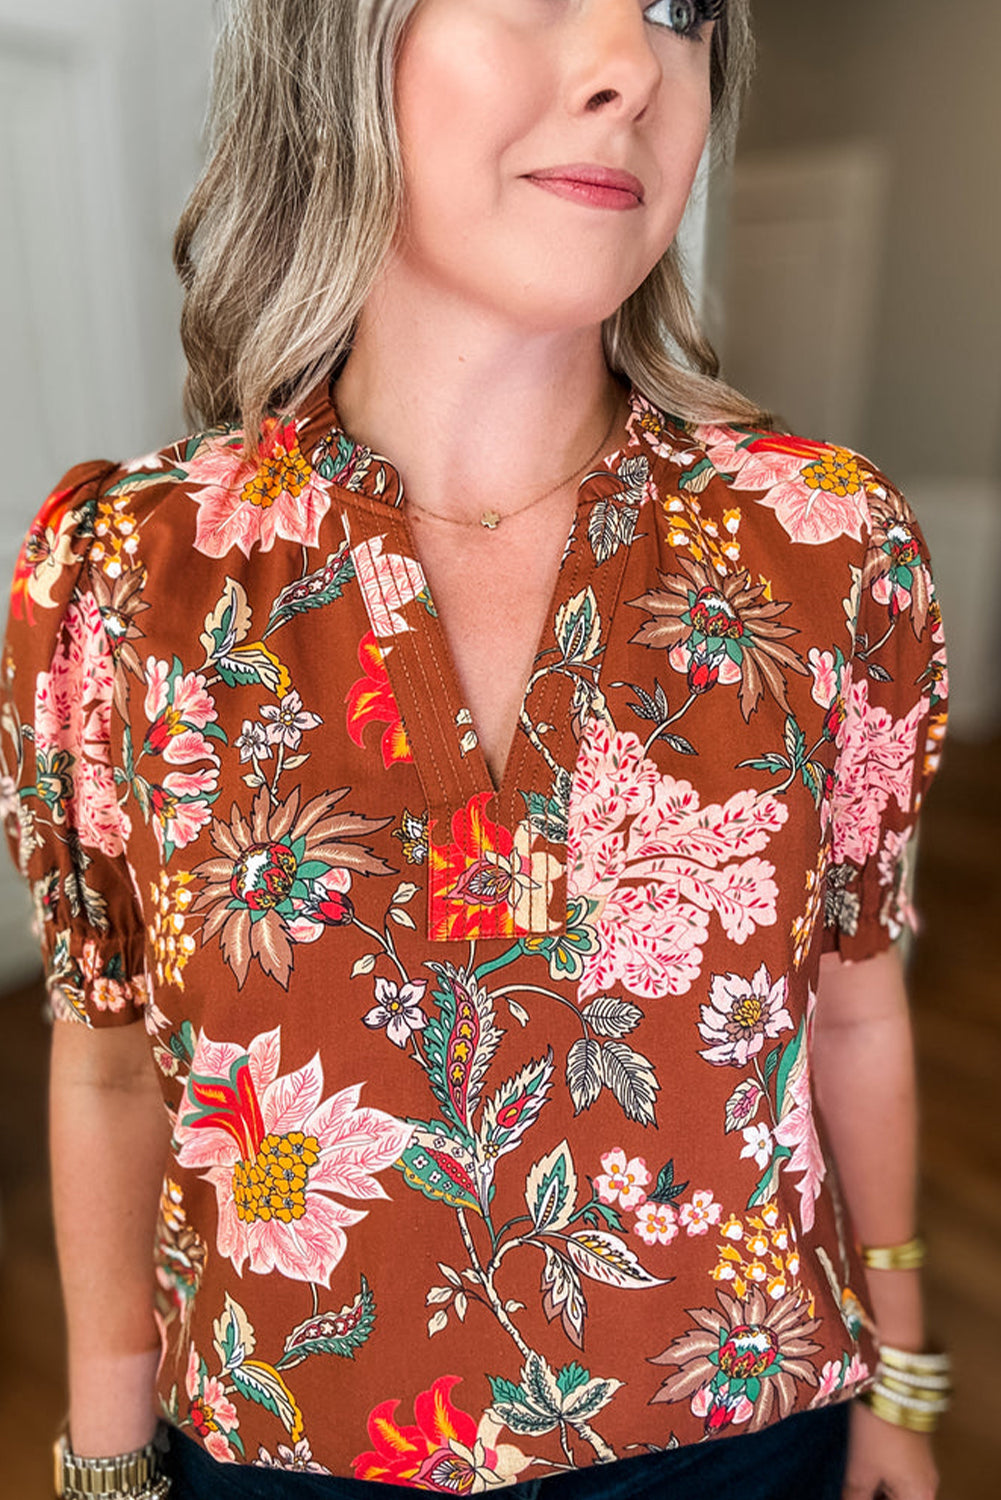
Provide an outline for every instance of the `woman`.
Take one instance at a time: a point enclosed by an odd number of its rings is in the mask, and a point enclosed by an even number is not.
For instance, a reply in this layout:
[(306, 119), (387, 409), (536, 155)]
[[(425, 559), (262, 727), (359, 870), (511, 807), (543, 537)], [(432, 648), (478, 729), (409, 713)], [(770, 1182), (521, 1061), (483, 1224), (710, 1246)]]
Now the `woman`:
[(708, 133), (726, 150), (750, 56), (747, 5), (675, 0), (234, 0), (217, 59), (212, 156), (178, 232), (195, 435), (135, 464), (74, 469), (39, 514), (19, 563), (8, 640), (4, 727), (21, 794), (7, 827), (37, 903), (53, 1007), (52, 1144), (55, 1213), (69, 1328), (70, 1417), (58, 1451), (62, 1491), (87, 1494), (99, 1469), (132, 1496), (360, 1496), (376, 1483), (462, 1493), (515, 1484), (517, 1495), (680, 1495), (928, 1497), (937, 1483), (928, 1437), (946, 1380), (925, 1345), (914, 1233), (914, 1085), (905, 987), (892, 941), (910, 925), (908, 854), (944, 727), (945, 656), (925, 543), (905, 499), (858, 454), (774, 433), (766, 415), (725, 385), (692, 317), (671, 248)]

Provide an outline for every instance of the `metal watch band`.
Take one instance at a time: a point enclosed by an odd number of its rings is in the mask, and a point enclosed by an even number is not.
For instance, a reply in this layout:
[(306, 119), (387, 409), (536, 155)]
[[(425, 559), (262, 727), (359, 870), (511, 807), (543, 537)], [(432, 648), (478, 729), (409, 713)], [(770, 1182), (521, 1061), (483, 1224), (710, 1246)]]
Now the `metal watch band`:
[(133, 1452), (108, 1458), (85, 1458), (75, 1455), (70, 1448), (68, 1434), (64, 1431), (55, 1444), (55, 1492), (65, 1500), (87, 1500), (91, 1497), (143, 1497), (165, 1496), (169, 1491), (169, 1482), (162, 1474), (159, 1453), (154, 1441)]

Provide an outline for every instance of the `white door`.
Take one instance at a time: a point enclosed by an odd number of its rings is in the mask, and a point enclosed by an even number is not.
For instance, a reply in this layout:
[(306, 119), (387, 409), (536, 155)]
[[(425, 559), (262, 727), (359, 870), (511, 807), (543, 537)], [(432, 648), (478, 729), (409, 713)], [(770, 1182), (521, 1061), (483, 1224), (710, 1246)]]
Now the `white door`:
[[(180, 436), (183, 363), (177, 332), (180, 299), (169, 260), (175, 218), (197, 170), (213, 20), (208, 0), (0, 0), (0, 348), (0, 403), (6, 435), (0, 508), (0, 572), (3, 603), (24, 529), (45, 496), (69, 465), (87, 458), (127, 459)], [(23, 888), (0, 850), (0, 989), (25, 979), (39, 964)]]

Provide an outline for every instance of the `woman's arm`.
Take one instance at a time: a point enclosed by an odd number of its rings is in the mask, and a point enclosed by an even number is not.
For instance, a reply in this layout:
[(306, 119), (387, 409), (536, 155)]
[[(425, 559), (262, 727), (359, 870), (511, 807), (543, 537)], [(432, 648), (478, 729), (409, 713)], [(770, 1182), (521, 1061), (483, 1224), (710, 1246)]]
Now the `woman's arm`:
[[(817, 1105), (826, 1127), (854, 1227), (863, 1245), (891, 1245), (910, 1239), (916, 1231), (918, 1109), (913, 1039), (907, 993), (899, 953), (891, 950), (857, 963), (844, 964), (836, 953), (823, 957), (814, 1022), (811, 1066)], [(933, 1500), (939, 1484), (930, 1435), (895, 1426), (855, 1400), (842, 1500), (871, 1500), (888, 1492), (901, 1500)], [(918, 1351), (926, 1346), (920, 1270), (870, 1269), (866, 1271), (868, 1297), (881, 1343)]]
[(97, 1029), (57, 1021), (53, 1023), (50, 1083), (50, 1149), (55, 1230), (67, 1325), (71, 1446), (82, 1457), (114, 1456), (146, 1445), (155, 1432), (154, 1380), (161, 1348), (153, 1314), (155, 1281), (153, 1255), (159, 1197), (171, 1133), (143, 1024)]
[[(829, 1136), (848, 1207), (862, 1244), (885, 1245), (904, 1242), (916, 1233), (916, 1200), (918, 1114), (913, 1038), (903, 970), (898, 952), (893, 949), (859, 963), (844, 964), (836, 953), (823, 956), (814, 1024), (811, 1068), (817, 1104)], [(870, 1269), (866, 1271), (870, 1303), (882, 1340), (899, 1348), (921, 1350), (926, 1343), (919, 1271)]]

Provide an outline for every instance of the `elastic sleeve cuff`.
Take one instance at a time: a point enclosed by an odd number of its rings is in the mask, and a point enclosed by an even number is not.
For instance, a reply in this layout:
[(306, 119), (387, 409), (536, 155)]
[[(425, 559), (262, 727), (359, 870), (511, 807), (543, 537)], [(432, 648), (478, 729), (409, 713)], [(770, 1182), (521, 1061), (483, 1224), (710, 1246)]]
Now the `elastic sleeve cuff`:
[(45, 960), (45, 982), (48, 999), (49, 1020), (81, 1023), (96, 1029), (133, 1024), (144, 1019), (149, 992), (149, 980), (145, 969), (140, 944), (121, 945), (92, 933), (63, 929), (56, 933), (53, 945)]

